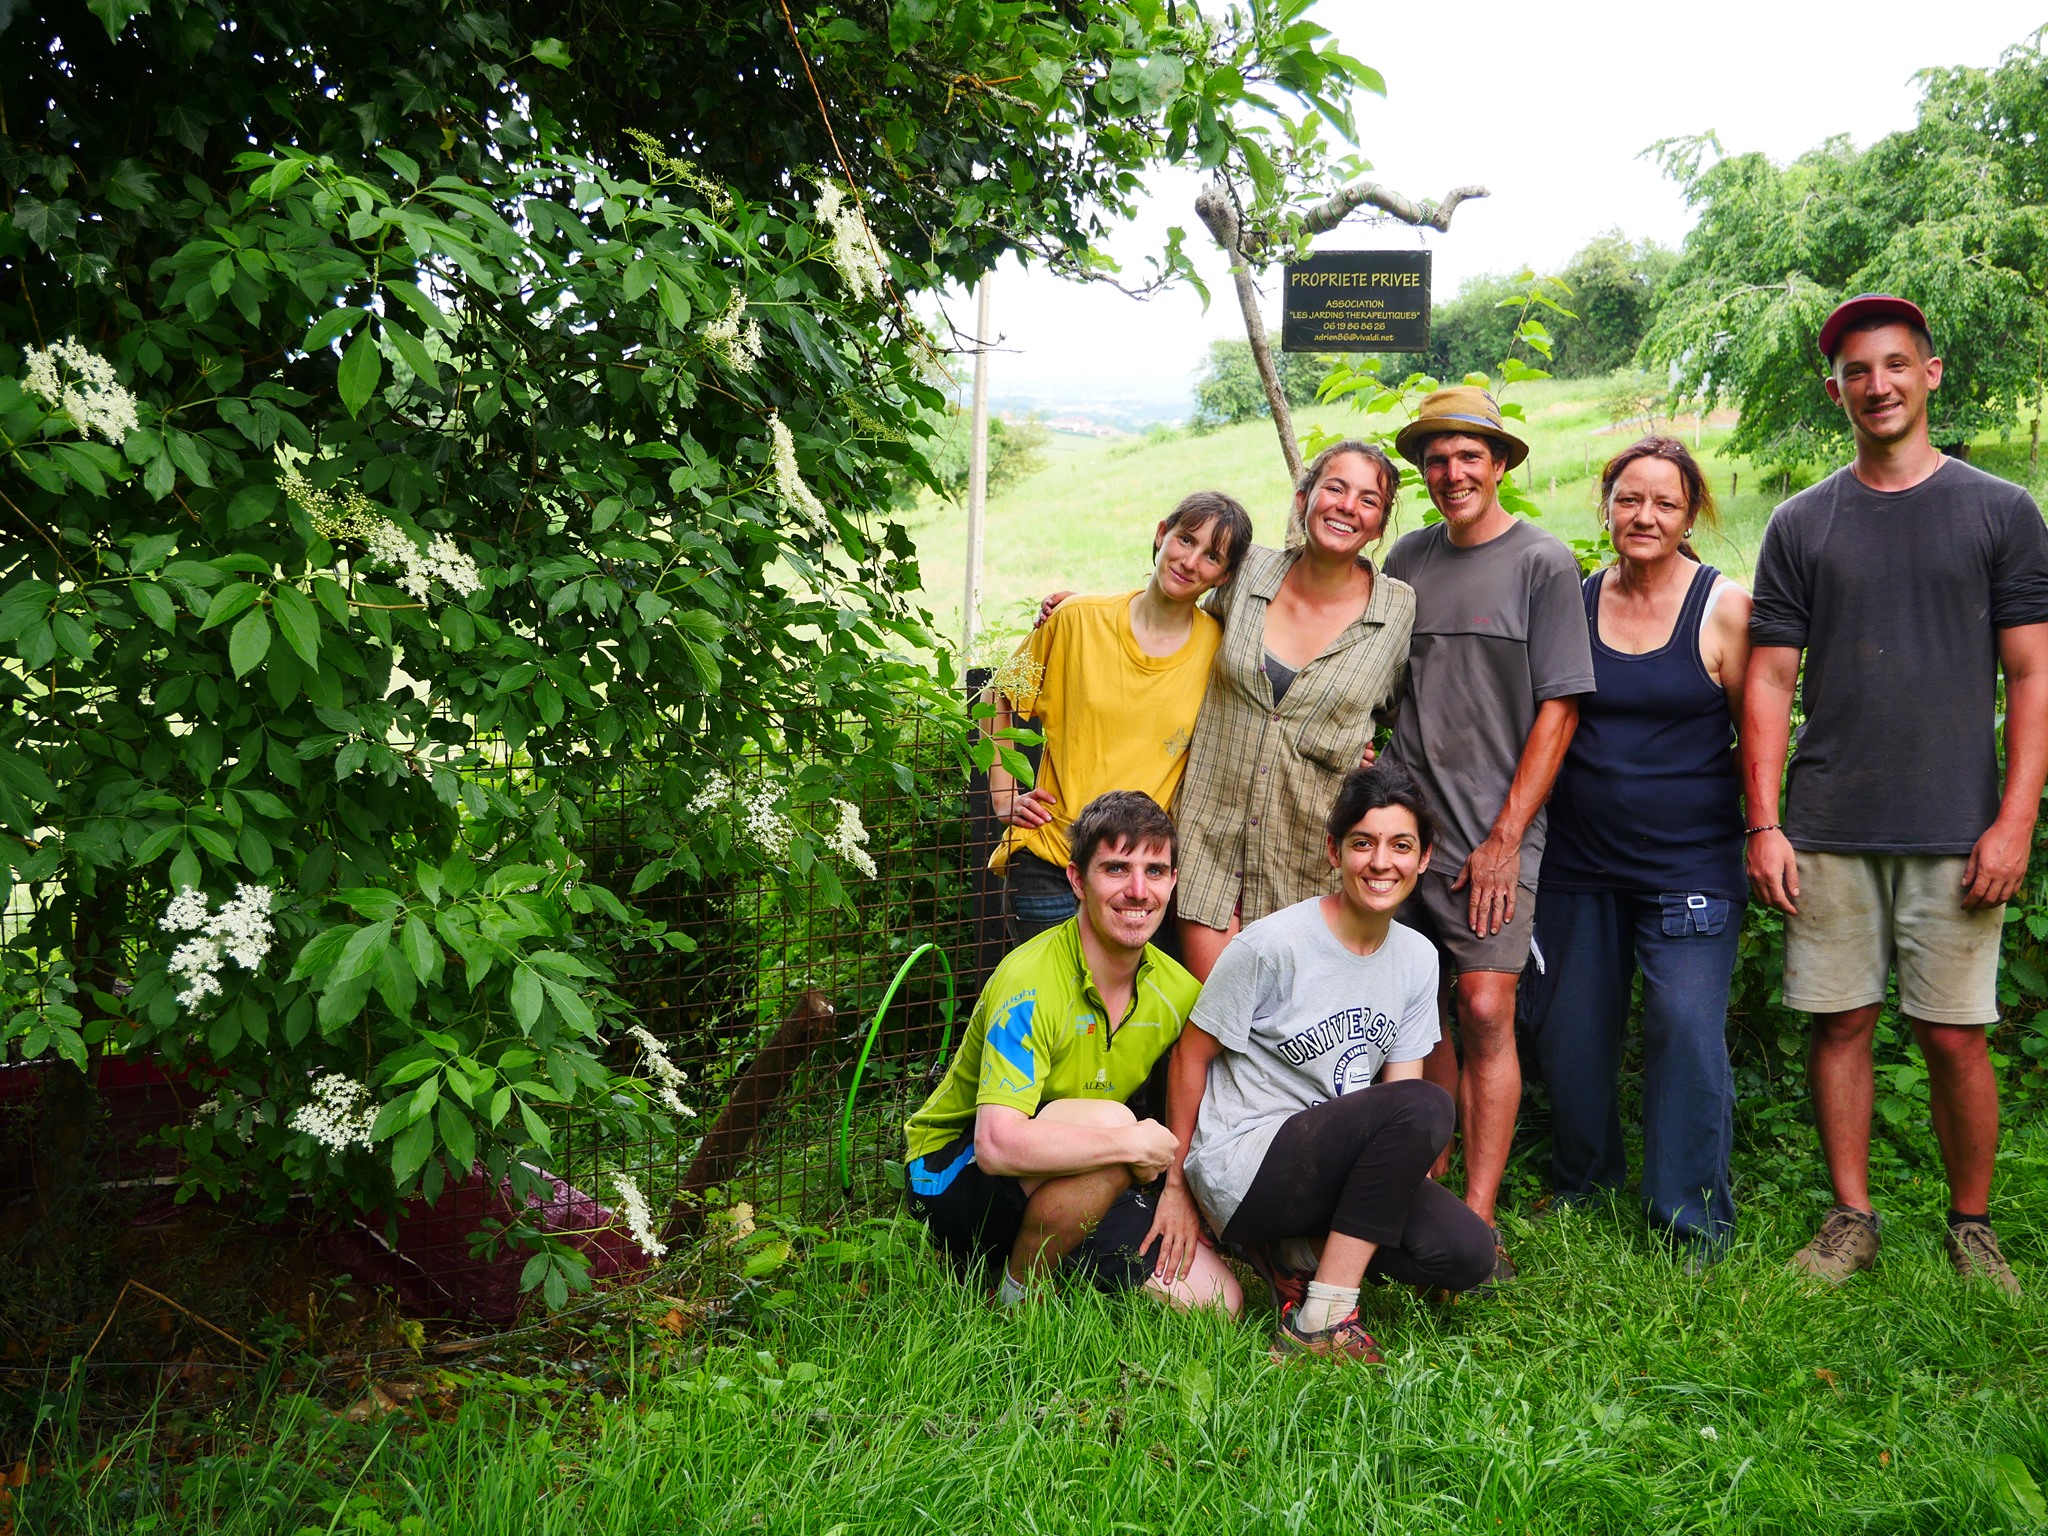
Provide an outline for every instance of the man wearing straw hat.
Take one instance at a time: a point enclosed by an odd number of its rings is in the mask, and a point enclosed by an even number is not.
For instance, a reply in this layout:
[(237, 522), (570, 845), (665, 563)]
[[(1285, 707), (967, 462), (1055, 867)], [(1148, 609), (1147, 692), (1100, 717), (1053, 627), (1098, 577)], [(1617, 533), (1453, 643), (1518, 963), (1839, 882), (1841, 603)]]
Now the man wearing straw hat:
[[(1441, 995), (1452, 1020), (1423, 1069), (1458, 1102), (1466, 1174), (1465, 1203), (1491, 1225), (1523, 1086), (1514, 1041), (1517, 983), (1530, 954), (1536, 888), (1545, 835), (1544, 806), (1577, 724), (1577, 696), (1594, 691), (1592, 659), (1577, 563), (1561, 541), (1501, 507), (1499, 485), (1529, 452), (1485, 389), (1458, 385), (1431, 393), (1396, 437), (1397, 451), (1420, 470), (1441, 522), (1405, 535), (1386, 558), (1384, 570), (1415, 588), (1417, 603), (1406, 688), (1389, 753), (1416, 775), (1441, 825), (1435, 855), (1399, 917), (1431, 938), (1455, 983)], [(1513, 1279), (1514, 1266), (1496, 1237), (1495, 1280)]]

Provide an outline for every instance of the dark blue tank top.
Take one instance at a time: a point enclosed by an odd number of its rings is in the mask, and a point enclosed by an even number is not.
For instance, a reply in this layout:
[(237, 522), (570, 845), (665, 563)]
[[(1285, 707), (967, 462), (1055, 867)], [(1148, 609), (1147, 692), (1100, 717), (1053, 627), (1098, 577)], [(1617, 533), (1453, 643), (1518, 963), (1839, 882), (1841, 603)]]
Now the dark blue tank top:
[(1704, 564), (1695, 572), (1670, 639), (1661, 649), (1638, 656), (1615, 651), (1599, 640), (1598, 607), (1605, 570), (1585, 579), (1583, 594), (1591, 635), (1597, 692), (1580, 698), (1579, 722), (1549, 804), (1549, 832), (1539, 880), (1544, 888), (1575, 892), (1698, 893), (1740, 901), (1746, 894), (1738, 781), (1732, 752), (1734, 734), (1725, 691), (1709, 677), (1699, 657), (1700, 630), (1719, 572)]

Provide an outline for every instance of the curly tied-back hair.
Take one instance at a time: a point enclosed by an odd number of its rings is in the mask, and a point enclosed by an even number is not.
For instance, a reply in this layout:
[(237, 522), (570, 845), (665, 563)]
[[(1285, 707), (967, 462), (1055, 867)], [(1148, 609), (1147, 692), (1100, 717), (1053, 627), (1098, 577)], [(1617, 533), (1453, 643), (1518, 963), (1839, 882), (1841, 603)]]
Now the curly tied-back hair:
[(1333, 461), (1346, 454), (1359, 455), (1375, 465), (1381, 477), (1385, 495), (1383, 537), (1391, 533), (1396, 502), (1401, 484), (1401, 472), (1383, 448), (1359, 439), (1345, 439), (1327, 446), (1309, 462), (1296, 484), (1294, 498), (1289, 517), (1290, 543), (1296, 542), (1303, 529), (1308, 498)]

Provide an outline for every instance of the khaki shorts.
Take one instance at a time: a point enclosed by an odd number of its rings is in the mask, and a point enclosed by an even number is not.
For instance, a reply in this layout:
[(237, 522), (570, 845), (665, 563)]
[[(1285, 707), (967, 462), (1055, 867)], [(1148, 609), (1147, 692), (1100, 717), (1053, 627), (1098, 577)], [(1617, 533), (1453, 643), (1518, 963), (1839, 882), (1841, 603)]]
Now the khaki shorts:
[(1409, 898), (1396, 913), (1396, 919), (1428, 937), (1453, 973), (1485, 971), (1521, 973), (1530, 956), (1536, 901), (1536, 889), (1525, 884), (1517, 887), (1513, 918), (1496, 934), (1483, 937), (1474, 933), (1469, 920), (1469, 889), (1450, 890), (1454, 876), (1424, 870)]
[(1932, 1024), (1988, 1026), (1998, 1021), (1996, 987), (2004, 907), (1967, 911), (1961, 907), (1965, 856), (1834, 853), (1799, 850), (1796, 855), (1799, 912), (1785, 920), (1784, 1002), (1787, 1007), (1811, 1013), (1838, 1013), (1884, 1001), (1888, 973), (1896, 966), (1901, 1009), (1908, 1017)]

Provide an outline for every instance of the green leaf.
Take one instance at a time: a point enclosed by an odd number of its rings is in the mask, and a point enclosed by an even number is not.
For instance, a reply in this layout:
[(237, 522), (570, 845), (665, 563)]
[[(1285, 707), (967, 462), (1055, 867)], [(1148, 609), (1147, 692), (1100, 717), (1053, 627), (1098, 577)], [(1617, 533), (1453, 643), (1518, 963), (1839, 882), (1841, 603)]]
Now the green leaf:
[(517, 967), (510, 990), (510, 998), (515, 1015), (522, 1029), (530, 1033), (540, 1016), (543, 1002), (543, 987), (541, 979), (530, 967), (523, 964)]
[(157, 583), (137, 581), (131, 584), (130, 591), (138, 609), (161, 629), (168, 633), (175, 628), (175, 606), (168, 592)]
[(151, 0), (88, 0), (87, 8), (103, 22), (110, 42), (118, 40), (130, 20), (137, 16), (150, 14)]
[(425, 922), (416, 914), (408, 914), (400, 938), (400, 946), (419, 983), (430, 983), (440, 974), (444, 963), (442, 951)]
[(337, 338), (354, 330), (366, 312), (360, 307), (344, 306), (328, 311), (310, 330), (301, 345), (304, 351), (311, 352), (324, 347)]
[(552, 1155), (552, 1147), (551, 1136), (545, 1123), (526, 1101), (522, 1097), (519, 1102), (520, 1113), (525, 1129), (534, 1142), (544, 1152)]
[(365, 328), (350, 344), (343, 356), (337, 372), (337, 385), (344, 407), (352, 417), (357, 416), (376, 390), (382, 372), (382, 360), (371, 332)]
[(272, 595), (272, 613), (283, 636), (294, 652), (310, 667), (318, 667), (319, 619), (310, 599), (293, 587), (281, 586), (274, 589)]
[(573, 57), (568, 47), (560, 38), (546, 37), (535, 40), (531, 47), (530, 54), (536, 61), (554, 68), (566, 70), (573, 64)]
[(410, 369), (430, 387), (438, 388), (440, 383), (438, 368), (420, 340), (402, 328), (387, 322), (383, 329), (384, 336), (394, 347)]
[(394, 1016), (402, 1020), (410, 1017), (417, 999), (418, 983), (411, 968), (401, 957), (397, 948), (388, 945), (380, 951), (375, 984), (378, 993)]
[(438, 1107), (436, 1118), (440, 1132), (440, 1139), (450, 1158), (459, 1169), (467, 1170), (475, 1161), (476, 1141), (474, 1128), (459, 1106), (445, 1099)]
[(376, 887), (353, 887), (335, 890), (334, 897), (362, 916), (377, 922), (388, 923), (397, 917), (402, 908), (401, 898), (392, 891)]
[(271, 640), (271, 630), (268, 618), (260, 608), (252, 608), (235, 626), (230, 635), (229, 654), (235, 677), (243, 677), (261, 663), (268, 652)]
[(224, 587), (213, 596), (201, 625), (202, 631), (214, 628), (241, 614), (260, 598), (260, 589), (251, 582), (239, 582)]
[(406, 1128), (393, 1142), (391, 1165), (394, 1179), (401, 1186), (407, 1183), (425, 1163), (434, 1146), (434, 1126), (431, 1119), (422, 1118)]
[(374, 971), (389, 935), (388, 924), (372, 922), (352, 934), (336, 962), (322, 984), (331, 987), (348, 980), (367, 975)]

